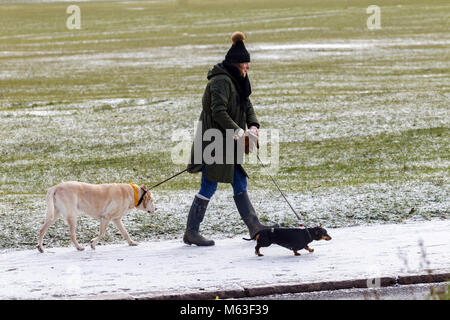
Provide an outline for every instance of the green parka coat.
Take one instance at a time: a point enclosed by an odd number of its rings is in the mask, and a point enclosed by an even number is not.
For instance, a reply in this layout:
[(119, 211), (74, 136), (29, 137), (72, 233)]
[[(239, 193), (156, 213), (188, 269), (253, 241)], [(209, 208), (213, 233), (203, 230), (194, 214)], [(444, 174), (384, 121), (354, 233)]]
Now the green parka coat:
[[(226, 69), (220, 64), (216, 64), (208, 73), (207, 78), (209, 81), (203, 94), (202, 103), (203, 109), (198, 120), (202, 127), (197, 129), (196, 136), (191, 151), (191, 155), (188, 167), (190, 173), (200, 172), (204, 165), (205, 169), (206, 178), (211, 181), (218, 182), (232, 183), (234, 174), (234, 165), (240, 165), (246, 175), (247, 175), (242, 167), (242, 156), (239, 160), (235, 141), (234, 152), (234, 161), (226, 161), (226, 129), (231, 129), (235, 130), (240, 128), (244, 130), (253, 126), (260, 127), (260, 126), (249, 98), (241, 102), (237, 88), (238, 83)], [(206, 164), (203, 158), (194, 157), (194, 152), (199, 151), (199, 145), (195, 149), (195, 143), (201, 140), (201, 150), (202, 154), (206, 147), (212, 141), (202, 141), (203, 134), (209, 129), (219, 129), (223, 134), (223, 159), (222, 163), (218, 163)]]

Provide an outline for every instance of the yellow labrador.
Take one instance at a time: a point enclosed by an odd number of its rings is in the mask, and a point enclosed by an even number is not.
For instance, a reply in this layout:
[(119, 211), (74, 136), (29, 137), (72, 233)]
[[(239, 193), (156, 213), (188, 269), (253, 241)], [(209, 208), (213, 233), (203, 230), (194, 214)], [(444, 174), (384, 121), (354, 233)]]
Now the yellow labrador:
[(113, 221), (130, 246), (134, 246), (138, 244), (131, 239), (124, 226), (122, 220), (123, 216), (130, 210), (134, 208), (145, 211), (149, 213), (154, 213), (156, 209), (151, 193), (144, 184), (140, 187), (133, 184), (102, 184), (96, 185), (71, 181), (73, 182), (64, 182), (50, 188), (46, 194), (47, 210), (46, 220), (40, 231), (37, 248), (42, 254), (43, 250), (42, 244), (44, 236), (49, 227), (55, 222), (58, 217), (62, 215), (65, 219), (68, 225), (71, 239), (75, 246), (79, 251), (84, 250), (77, 241), (75, 233), (76, 227), (76, 220), (78, 213), (83, 212), (100, 221), (100, 231), (98, 236), (90, 241), (92, 250), (105, 234), (107, 226), (111, 220)]

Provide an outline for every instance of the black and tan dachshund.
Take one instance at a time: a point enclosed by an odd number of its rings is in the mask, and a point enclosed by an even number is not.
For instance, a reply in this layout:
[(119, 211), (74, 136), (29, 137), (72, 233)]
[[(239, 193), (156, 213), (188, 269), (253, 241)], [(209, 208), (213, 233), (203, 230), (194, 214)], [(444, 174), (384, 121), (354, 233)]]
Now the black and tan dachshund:
[(309, 248), (308, 244), (315, 240), (332, 240), (325, 229), (321, 227), (307, 228), (303, 229), (297, 228), (270, 228), (261, 230), (250, 239), (243, 238), (246, 240), (256, 240), (257, 244), (255, 248), (255, 253), (259, 256), (264, 256), (260, 252), (260, 247), (267, 247), (274, 243), (289, 249), (293, 251), (296, 256), (300, 255), (297, 250), (305, 249), (312, 253), (314, 249)]

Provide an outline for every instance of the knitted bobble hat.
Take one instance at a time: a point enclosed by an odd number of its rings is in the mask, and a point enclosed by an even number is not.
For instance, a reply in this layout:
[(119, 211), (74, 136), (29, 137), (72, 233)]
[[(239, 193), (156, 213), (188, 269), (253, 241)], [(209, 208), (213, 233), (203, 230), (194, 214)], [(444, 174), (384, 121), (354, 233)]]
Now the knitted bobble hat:
[(225, 61), (232, 63), (239, 63), (250, 62), (250, 55), (246, 49), (244, 43), (244, 42), (246, 38), (244, 34), (241, 32), (237, 31), (232, 34), (231, 39), (233, 43), (231, 47), (228, 51), (225, 57)]

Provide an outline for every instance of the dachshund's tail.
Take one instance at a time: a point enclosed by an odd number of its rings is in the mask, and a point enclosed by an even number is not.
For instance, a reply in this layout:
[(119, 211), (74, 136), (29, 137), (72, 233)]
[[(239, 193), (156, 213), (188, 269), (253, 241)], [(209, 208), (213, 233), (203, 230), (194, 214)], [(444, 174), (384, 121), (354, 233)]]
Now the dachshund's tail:
[(247, 241), (256, 240), (258, 240), (258, 237), (261, 231), (264, 231), (262, 230), (259, 231), (252, 236), (254, 237), (248, 238), (241, 238)]

